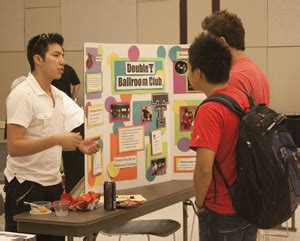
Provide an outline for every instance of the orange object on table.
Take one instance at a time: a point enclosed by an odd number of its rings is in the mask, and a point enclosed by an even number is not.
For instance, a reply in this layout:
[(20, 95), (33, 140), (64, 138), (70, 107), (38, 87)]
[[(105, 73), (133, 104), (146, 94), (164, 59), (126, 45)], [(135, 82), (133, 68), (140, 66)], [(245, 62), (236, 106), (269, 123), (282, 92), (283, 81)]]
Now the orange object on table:
[(69, 208), (72, 210), (92, 210), (96, 208), (98, 206), (100, 197), (100, 193), (89, 191), (91, 192), (84, 193), (82, 194), (78, 197), (77, 198), (73, 198), (70, 194), (62, 194), (61, 196), (61, 200), (67, 200), (71, 202), (71, 203)]

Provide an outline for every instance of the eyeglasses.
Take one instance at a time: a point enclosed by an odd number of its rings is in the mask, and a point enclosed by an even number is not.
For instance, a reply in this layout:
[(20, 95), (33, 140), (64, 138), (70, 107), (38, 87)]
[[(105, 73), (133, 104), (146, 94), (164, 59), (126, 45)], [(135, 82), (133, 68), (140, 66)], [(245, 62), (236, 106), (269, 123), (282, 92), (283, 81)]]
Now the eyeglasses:
[(45, 41), (45, 42), (49, 39), (49, 35), (44, 33), (42, 34), (41, 34), (36, 42), (33, 47), (33, 50), (35, 50), (38, 45), (42, 42)]

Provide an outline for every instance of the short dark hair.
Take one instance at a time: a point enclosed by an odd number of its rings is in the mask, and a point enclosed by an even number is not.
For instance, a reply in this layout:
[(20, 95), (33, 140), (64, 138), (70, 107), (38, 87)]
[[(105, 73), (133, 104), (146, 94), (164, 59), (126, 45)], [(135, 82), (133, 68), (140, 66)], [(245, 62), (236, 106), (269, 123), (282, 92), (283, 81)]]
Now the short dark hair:
[(238, 50), (245, 50), (245, 30), (242, 23), (241, 19), (235, 14), (227, 12), (227, 10), (223, 10), (223, 11), (213, 13), (213, 14), (205, 18), (202, 22), (202, 26), (203, 30), (206, 30), (211, 33), (218, 37), (224, 37), (229, 45), (229, 46), (234, 48)]
[(35, 67), (33, 57), (35, 55), (40, 55), (43, 59), (44, 60), (45, 59), (45, 55), (48, 50), (48, 45), (51, 44), (57, 43), (61, 46), (63, 45), (64, 39), (61, 34), (55, 33), (50, 33), (46, 34), (45, 33), (34, 36), (30, 39), (27, 46), (27, 58), (30, 65), (31, 71), (34, 71)]
[(198, 68), (204, 73), (206, 78), (209, 83), (217, 84), (221, 83), (225, 83), (228, 81), (231, 64), (232, 56), (230, 52), (229, 48), (222, 44), (217, 37), (211, 34), (206, 34), (202, 33), (197, 37), (191, 45), (188, 52), (189, 54), (189, 62), (191, 66), (192, 71)]

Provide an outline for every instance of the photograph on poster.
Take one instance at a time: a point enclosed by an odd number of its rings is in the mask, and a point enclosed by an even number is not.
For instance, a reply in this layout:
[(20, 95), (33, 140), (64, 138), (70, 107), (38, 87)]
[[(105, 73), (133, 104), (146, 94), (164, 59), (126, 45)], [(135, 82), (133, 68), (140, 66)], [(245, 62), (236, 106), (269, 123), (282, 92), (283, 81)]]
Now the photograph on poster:
[[(195, 110), (201, 102), (202, 100), (200, 97), (199, 99), (191, 100), (175, 100), (173, 105), (174, 115), (174, 132), (175, 136), (174, 136), (177, 147), (181, 150), (183, 150), (182, 148), (183, 146), (181, 145), (183, 140), (190, 140), (191, 136), (191, 130), (193, 129), (185, 130), (183, 125), (182, 124), (182, 117), (185, 111), (185, 107), (187, 107), (188, 112), (193, 106)], [(186, 145), (184, 150), (187, 151), (189, 150), (188, 145)], [(194, 118), (195, 113), (192, 108), (193, 115)]]
[(180, 120), (179, 118), (180, 124), (179, 122), (180, 127), (180, 131), (192, 131), (192, 130), (194, 123), (194, 119), (195, 111), (197, 107), (195, 106), (181, 106), (179, 112)]
[(130, 119), (130, 103), (120, 102), (121, 103), (117, 103), (111, 104), (110, 111), (110, 122), (120, 122), (129, 121)]
[(166, 159), (164, 156), (163, 158), (155, 159), (151, 160), (151, 175), (153, 176), (162, 175), (166, 174)]
[(153, 113), (152, 109), (152, 105), (142, 105), (141, 108), (141, 122), (142, 124), (145, 123), (152, 121), (152, 114), (153, 116), (152, 111)]
[(91, 53), (87, 53), (86, 66), (87, 69), (91, 69), (93, 65), (94, 61), (94, 57)]
[[(151, 131), (158, 128), (157, 127), (158, 112), (154, 110), (154, 106), (151, 105), (151, 101), (149, 100), (144, 100), (140, 101), (136, 100), (138, 101), (133, 101), (132, 104), (131, 108), (132, 110), (132, 124), (135, 125), (144, 125), (145, 127), (145, 136), (150, 136)], [(151, 117), (151, 121), (146, 122), (142, 122), (142, 108), (143, 110), (146, 105), (147, 107), (147, 108), (152, 115)]]
[(98, 73), (102, 72), (102, 56), (98, 48), (92, 47), (87, 47), (85, 50), (85, 69), (86, 73)]

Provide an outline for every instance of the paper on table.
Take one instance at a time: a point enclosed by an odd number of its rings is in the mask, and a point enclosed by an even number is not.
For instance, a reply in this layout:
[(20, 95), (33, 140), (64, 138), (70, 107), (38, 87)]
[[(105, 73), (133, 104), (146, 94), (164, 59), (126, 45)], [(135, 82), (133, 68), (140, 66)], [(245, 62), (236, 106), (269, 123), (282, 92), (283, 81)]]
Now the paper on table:
[[(138, 194), (135, 194), (131, 195), (117, 195), (116, 197), (116, 201), (122, 201), (130, 199), (130, 200), (135, 201), (146, 201), (146, 200), (142, 195)], [(100, 203), (104, 203), (104, 197), (102, 194), (100, 198)]]
[(133, 194), (135, 195), (117, 195), (116, 200), (119, 201), (127, 200), (129, 199), (135, 201), (146, 201), (146, 200), (142, 195), (138, 194)]

